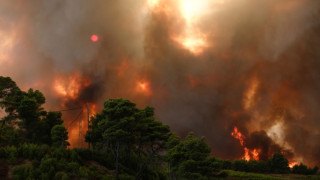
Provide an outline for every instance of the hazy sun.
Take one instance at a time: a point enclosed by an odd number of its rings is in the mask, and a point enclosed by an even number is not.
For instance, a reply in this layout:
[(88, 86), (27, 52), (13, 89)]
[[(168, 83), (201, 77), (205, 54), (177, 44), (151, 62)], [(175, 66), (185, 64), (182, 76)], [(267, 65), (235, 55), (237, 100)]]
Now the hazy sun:
[(97, 42), (99, 38), (98, 35), (93, 34), (91, 37), (91, 41), (93, 42)]

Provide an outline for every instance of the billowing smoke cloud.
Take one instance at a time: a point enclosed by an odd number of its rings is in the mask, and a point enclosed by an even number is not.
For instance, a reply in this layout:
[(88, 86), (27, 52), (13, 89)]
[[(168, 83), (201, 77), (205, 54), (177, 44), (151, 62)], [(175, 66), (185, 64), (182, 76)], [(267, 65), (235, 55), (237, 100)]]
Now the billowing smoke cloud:
[[(128, 0), (110, 1), (98, 0), (94, 1), (76, 0), (63, 1), (35, 0), (27, 2), (21, 1), (0, 1), (0, 75), (10, 76), (23, 88), (33, 87), (41, 90), (47, 98), (47, 108), (54, 110), (64, 108), (83, 106), (87, 102), (100, 108), (105, 99), (113, 97), (129, 98), (140, 106), (150, 105), (155, 107), (158, 120), (170, 125), (175, 132), (184, 135), (190, 130), (205, 136), (215, 156), (233, 159), (243, 156), (243, 149), (238, 140), (231, 136), (234, 126), (238, 127), (244, 136), (245, 146), (252, 149), (256, 148), (260, 153), (260, 159), (267, 159), (273, 153), (278, 151), (285, 152), (288, 158), (314, 165), (320, 165), (320, 161), (315, 158), (320, 156), (320, 127), (319, 118), (320, 98), (319, 94), (320, 64), (320, 2), (311, 0), (214, 0), (200, 0), (196, 5), (189, 0), (162, 0), (134, 1)], [(75, 122), (69, 129), (71, 136), (76, 136), (78, 127)], [(70, 114), (66, 112), (64, 117), (69, 125), (76, 113)], [(99, 42), (91, 42), (90, 37), (93, 33), (99, 36)]]

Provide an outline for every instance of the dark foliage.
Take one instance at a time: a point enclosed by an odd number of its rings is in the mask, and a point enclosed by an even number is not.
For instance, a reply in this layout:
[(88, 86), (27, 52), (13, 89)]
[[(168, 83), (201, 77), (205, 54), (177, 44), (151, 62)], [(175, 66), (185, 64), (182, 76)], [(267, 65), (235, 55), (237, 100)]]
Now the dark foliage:
[[(267, 161), (254, 161), (236, 160), (232, 162), (228, 160), (220, 160), (210, 156), (211, 149), (205, 142), (204, 137), (198, 138), (192, 133), (182, 140), (177, 135), (170, 133), (169, 127), (154, 119), (154, 108), (148, 107), (140, 110), (133, 102), (123, 99), (109, 99), (104, 104), (104, 109), (91, 119), (90, 127), (84, 139), (92, 145), (92, 149), (65, 149), (68, 145), (68, 133), (63, 124), (61, 112), (47, 112), (42, 107), (46, 100), (41, 91), (30, 89), (26, 92), (20, 90), (16, 83), (9, 78), (0, 76), (0, 108), (6, 112), (6, 116), (0, 120), (0, 177), (6, 179), (10, 170), (14, 179), (87, 179), (91, 180), (102, 179), (140, 179), (144, 180), (153, 179), (201, 179), (224, 178), (228, 176), (227, 172), (219, 170), (226, 169), (241, 171), (263, 173), (289, 173), (288, 161), (282, 154), (276, 153)], [(298, 174), (316, 174), (319, 167), (309, 168), (301, 163), (293, 168), (292, 172)]]

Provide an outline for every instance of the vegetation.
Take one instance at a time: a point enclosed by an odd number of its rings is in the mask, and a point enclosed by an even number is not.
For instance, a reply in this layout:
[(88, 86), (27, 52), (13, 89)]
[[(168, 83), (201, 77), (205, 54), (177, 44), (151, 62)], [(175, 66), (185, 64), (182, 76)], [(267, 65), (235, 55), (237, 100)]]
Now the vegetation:
[(252, 180), (283, 180), (283, 178), (277, 177), (275, 177), (271, 175), (264, 174), (260, 174), (244, 172), (230, 170), (226, 170), (224, 171), (228, 173), (228, 177), (233, 178), (245, 179)]
[[(7, 77), (0, 77), (0, 107), (7, 113), (0, 121), (0, 179), (114, 179), (118, 180), (129, 179), (175, 179), (198, 179), (205, 180), (225, 178), (236, 179), (282, 179), (271, 174), (289, 173), (288, 161), (282, 154), (277, 153), (267, 161), (254, 161), (236, 160), (232, 162), (228, 160), (221, 160), (210, 156), (211, 149), (205, 142), (205, 137), (198, 138), (191, 132), (183, 139), (171, 132), (169, 127), (154, 119), (154, 110), (151, 106), (140, 110), (133, 102), (123, 99), (110, 99), (105, 102), (103, 110), (92, 118), (90, 127), (85, 136), (85, 140), (91, 145), (90, 149), (79, 148), (68, 149), (68, 133), (63, 123), (60, 112), (47, 112), (42, 107), (46, 99), (40, 91), (31, 89), (26, 92), (19, 89), (14, 81)], [(304, 174), (308, 179), (318, 179), (317, 175), (318, 167), (310, 168), (302, 164), (295, 166), (290, 173)], [(268, 175), (254, 173), (270, 173)], [(297, 175), (301, 179), (301, 175)]]

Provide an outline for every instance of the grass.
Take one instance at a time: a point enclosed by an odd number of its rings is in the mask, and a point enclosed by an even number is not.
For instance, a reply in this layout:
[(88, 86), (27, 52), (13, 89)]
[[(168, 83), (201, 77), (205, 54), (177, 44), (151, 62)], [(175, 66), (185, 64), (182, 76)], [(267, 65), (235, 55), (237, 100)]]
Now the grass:
[(244, 179), (249, 180), (288, 180), (286, 179), (293, 180), (320, 180), (320, 175), (305, 175), (287, 174), (266, 174), (252, 173), (244, 172), (229, 170), (224, 170), (224, 172), (227, 172), (228, 176), (228, 177), (224, 179), (231, 180), (240, 180)]
[(244, 172), (228, 170), (224, 170), (228, 173), (228, 175), (227, 179), (240, 179), (257, 180), (283, 180), (286, 178), (271, 176), (273, 175), (263, 174), (254, 173)]

